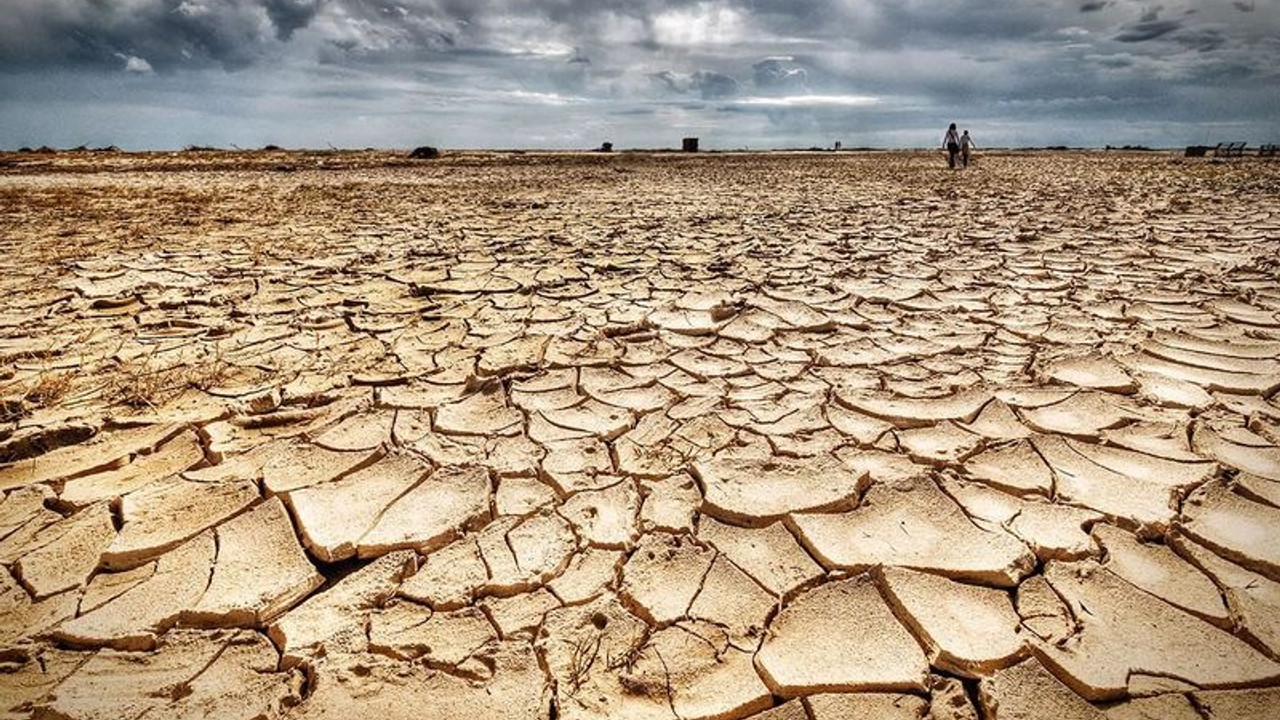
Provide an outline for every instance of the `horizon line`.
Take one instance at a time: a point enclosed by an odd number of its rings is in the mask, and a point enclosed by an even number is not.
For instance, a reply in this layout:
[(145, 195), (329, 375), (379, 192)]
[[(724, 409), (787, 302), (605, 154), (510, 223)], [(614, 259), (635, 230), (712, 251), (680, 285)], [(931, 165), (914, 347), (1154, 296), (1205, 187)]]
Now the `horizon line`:
[[(670, 153), (690, 155), (724, 153), (802, 152), (807, 153), (890, 152), (907, 152), (944, 151), (940, 146), (840, 146), (800, 146), (704, 148), (689, 152), (677, 146), (663, 147), (613, 147), (609, 151), (599, 147), (562, 148), (542, 147), (453, 147), (427, 146), (441, 153), (523, 153), (568, 154), (576, 153), (602, 155), (633, 153)], [(60, 147), (45, 145), (34, 147), (0, 148), (0, 154), (50, 154), (65, 153), (96, 154), (215, 153), (243, 153), (298, 152), (323, 153), (379, 152), (396, 153), (413, 152), (414, 146), (316, 147), (286, 147), (270, 144), (257, 147), (191, 145), (180, 147), (129, 149), (115, 145)], [(978, 152), (1043, 150), (1120, 151), (1150, 152), (1181, 150), (1191, 147), (1213, 148), (1226, 142), (1208, 145), (1197, 144), (1187, 145), (1067, 145), (1063, 144), (991, 146), (978, 148)]]

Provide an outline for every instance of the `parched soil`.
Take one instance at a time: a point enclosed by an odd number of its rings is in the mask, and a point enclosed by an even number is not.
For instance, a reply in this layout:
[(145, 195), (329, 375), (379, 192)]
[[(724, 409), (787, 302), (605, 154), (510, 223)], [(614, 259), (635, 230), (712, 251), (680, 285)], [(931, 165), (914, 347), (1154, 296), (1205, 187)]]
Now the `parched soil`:
[(1280, 162), (1185, 159), (1164, 153), (990, 153), (952, 173), (936, 153), (612, 154), (455, 153), (421, 163), (374, 152), (0, 154), (0, 718), (612, 718), (822, 720), (841, 718), (1265, 718), (1280, 713)]

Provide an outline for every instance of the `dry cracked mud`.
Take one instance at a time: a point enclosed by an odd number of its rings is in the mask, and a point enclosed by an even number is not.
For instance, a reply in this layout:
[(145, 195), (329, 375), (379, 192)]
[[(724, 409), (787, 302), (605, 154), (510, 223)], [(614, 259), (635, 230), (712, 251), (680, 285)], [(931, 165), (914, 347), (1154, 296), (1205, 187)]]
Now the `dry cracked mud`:
[(993, 153), (964, 173), (946, 173), (932, 154), (595, 155), (462, 153), (416, 165), (379, 153), (183, 153), (0, 157), (0, 718), (654, 718), (690, 720), (1165, 718), (1215, 720), (1280, 716), (1280, 164), (1191, 162), (1158, 153)]

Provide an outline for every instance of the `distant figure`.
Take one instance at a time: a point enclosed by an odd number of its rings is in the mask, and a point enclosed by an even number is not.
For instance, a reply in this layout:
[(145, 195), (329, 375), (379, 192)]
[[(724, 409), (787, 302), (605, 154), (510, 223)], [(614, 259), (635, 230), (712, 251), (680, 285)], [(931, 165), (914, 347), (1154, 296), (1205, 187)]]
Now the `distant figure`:
[(967, 128), (962, 134), (960, 141), (961, 160), (965, 168), (969, 167), (971, 150), (976, 148), (968, 132)]
[(948, 166), (952, 169), (956, 169), (957, 156), (960, 150), (960, 139), (955, 122), (951, 123), (944, 137), (943, 147), (948, 151)]

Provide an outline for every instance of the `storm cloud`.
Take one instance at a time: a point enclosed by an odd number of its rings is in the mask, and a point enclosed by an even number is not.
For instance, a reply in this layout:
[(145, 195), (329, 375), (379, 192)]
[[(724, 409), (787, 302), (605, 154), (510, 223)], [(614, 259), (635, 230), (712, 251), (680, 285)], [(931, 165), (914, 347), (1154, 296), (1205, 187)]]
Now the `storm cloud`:
[(276, 35), (279, 40), (288, 41), (296, 30), (306, 27), (319, 10), (321, 0), (263, 0), (263, 6), (266, 13), (276, 31)]
[(808, 146), (818, 144), (934, 145), (947, 121), (968, 123), (982, 144), (1180, 144), (1222, 125), (1269, 142), (1280, 136), (1280, 103), (1272, 89), (1280, 78), (1280, 4), (1219, 0), (1167, 0), (1159, 5), (1132, 0), (1049, 0), (1035, 4), (987, 0), (159, 0), (6, 0), (0, 21), (0, 146), (106, 144), (152, 148), (186, 144), (290, 145), (594, 147), (607, 138), (621, 146), (666, 146), (683, 135), (698, 134), (708, 147)]
[(1183, 25), (1177, 21), (1163, 21), (1156, 19), (1142, 21), (1123, 29), (1114, 39), (1123, 42), (1142, 42), (1155, 39), (1180, 29)]
[[(262, 59), (271, 39), (288, 37), (300, 26), (295, 4), (285, 0), (10, 0), (0, 16), (0, 62), (10, 69), (116, 67), (119, 56), (138, 57), (159, 68), (200, 68), (214, 63), (230, 70), (247, 67)], [(282, 23), (277, 27), (273, 15)]]

